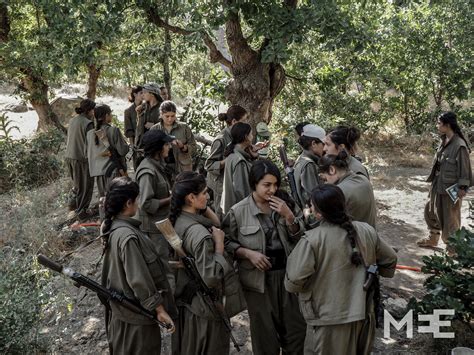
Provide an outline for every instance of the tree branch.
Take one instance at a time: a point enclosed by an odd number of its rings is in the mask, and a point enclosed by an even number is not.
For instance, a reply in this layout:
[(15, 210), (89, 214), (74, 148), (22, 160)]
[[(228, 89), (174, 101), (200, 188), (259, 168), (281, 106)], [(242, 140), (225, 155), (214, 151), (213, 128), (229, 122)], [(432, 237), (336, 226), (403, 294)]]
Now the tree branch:
[(0, 42), (3, 43), (7, 42), (8, 40), (9, 35), (10, 31), (10, 23), (8, 13), (8, 8), (6, 2), (1, 1), (0, 6)]
[[(147, 16), (150, 22), (151, 22), (157, 26), (168, 30), (171, 32), (186, 36), (196, 33), (197, 31), (188, 30), (180, 27), (176, 26), (170, 24), (159, 16), (155, 8), (149, 8), (147, 11)], [(217, 62), (231, 69), (232, 64), (217, 48), (215, 44), (208, 33), (204, 31), (200, 31), (202, 37), (205, 44), (208, 48), (210, 52), (210, 59), (213, 64)]]

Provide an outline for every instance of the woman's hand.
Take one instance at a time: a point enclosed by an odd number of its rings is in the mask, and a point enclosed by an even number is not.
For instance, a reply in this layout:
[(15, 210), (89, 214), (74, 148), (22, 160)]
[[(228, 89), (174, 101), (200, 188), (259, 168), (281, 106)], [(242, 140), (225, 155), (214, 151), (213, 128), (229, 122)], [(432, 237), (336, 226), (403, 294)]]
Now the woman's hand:
[(149, 129), (154, 126), (154, 123), (152, 122), (149, 122), (145, 123), (145, 128), (148, 129)]
[(162, 305), (160, 305), (156, 308), (157, 318), (159, 321), (171, 326), (171, 327), (166, 329), (165, 332), (170, 334), (175, 332), (175, 326), (173, 321)]
[(293, 213), (284, 200), (281, 199), (275, 196), (271, 196), (269, 202), (270, 208), (274, 211), (275, 211), (283, 217), (284, 217), (288, 224), (292, 224), (295, 218)]
[(272, 266), (267, 256), (259, 252), (248, 249), (247, 249), (245, 255), (248, 260), (258, 269), (263, 272), (270, 269)]
[(225, 233), (220, 229), (213, 226), (212, 229), (212, 238), (215, 244), (215, 252), (222, 255), (224, 251), (224, 243)]
[(267, 147), (270, 143), (268, 140), (267, 141), (261, 142), (259, 142), (253, 145), (252, 147), (253, 151), (258, 151), (262, 149)]
[(465, 197), (467, 193), (465, 189), (459, 189), (458, 192), (458, 197), (461, 199)]

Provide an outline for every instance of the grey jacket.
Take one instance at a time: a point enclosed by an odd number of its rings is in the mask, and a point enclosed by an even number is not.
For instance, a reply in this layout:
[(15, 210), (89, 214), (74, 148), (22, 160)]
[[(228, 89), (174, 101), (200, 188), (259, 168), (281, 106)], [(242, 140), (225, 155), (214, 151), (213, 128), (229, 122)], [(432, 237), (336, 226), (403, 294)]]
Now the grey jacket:
[(207, 177), (208, 187), (218, 194), (222, 194), (223, 187), (224, 173), (224, 169), (221, 169), (220, 165), (220, 161), (224, 159), (224, 154), (226, 146), (231, 143), (232, 139), (230, 132), (230, 127), (226, 127), (215, 139), (212, 144), (209, 156), (206, 160), (204, 166), (207, 172)]
[(321, 183), (319, 178), (318, 157), (305, 149), (303, 152), (297, 159), (294, 166), (294, 174), (298, 198), (298, 204), (301, 208), (305, 208), (306, 205), (309, 200), (311, 195), (311, 191)]
[(86, 135), (89, 130), (94, 128), (93, 122), (83, 115), (79, 115), (72, 119), (69, 125), (67, 135), (67, 143), (66, 147), (65, 158), (83, 161), (87, 161)]

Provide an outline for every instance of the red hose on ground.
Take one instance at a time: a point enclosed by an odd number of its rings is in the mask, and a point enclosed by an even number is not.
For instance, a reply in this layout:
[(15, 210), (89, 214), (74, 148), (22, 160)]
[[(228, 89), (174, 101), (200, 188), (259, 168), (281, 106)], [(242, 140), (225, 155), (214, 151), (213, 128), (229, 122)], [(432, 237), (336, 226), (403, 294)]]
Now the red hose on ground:
[(408, 266), (400, 265), (396, 265), (396, 269), (403, 270), (409, 270), (419, 272), (421, 272), (421, 268), (417, 267)]

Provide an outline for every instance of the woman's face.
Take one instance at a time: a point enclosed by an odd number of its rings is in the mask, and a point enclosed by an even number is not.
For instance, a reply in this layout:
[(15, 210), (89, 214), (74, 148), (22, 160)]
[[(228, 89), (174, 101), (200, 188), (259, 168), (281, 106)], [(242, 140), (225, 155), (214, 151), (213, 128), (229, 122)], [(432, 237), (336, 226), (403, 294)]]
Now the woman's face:
[(146, 90), (143, 90), (142, 92), (143, 98), (145, 101), (150, 102), (153, 98), (153, 94), (150, 92)]
[(323, 180), (327, 183), (331, 184), (335, 184), (339, 179), (340, 178), (335, 167), (331, 166), (330, 165), (329, 171), (325, 173), (322, 172), (319, 174), (322, 180)]
[(322, 157), (324, 153), (324, 149), (325, 145), (324, 143), (320, 141), (317, 144), (316, 141), (313, 141), (311, 147), (311, 149), (312, 153), (320, 157)]
[(209, 200), (208, 188), (206, 187), (205, 189), (198, 194), (196, 195), (193, 194), (194, 199), (193, 200), (193, 207), (198, 210), (204, 210), (207, 206), (208, 198)]
[(170, 143), (165, 143), (161, 152), (161, 158), (164, 159), (168, 157), (169, 153), (169, 151), (171, 147)]
[(142, 90), (140, 91), (136, 93), (135, 92), (134, 99), (135, 97), (135, 102), (137, 102), (141, 103), (143, 101), (144, 97), (144, 91)]
[(276, 192), (278, 188), (278, 182), (277, 178), (273, 175), (269, 174), (267, 174), (256, 184), (255, 191), (256, 195), (260, 198), (266, 201), (268, 201)]
[(330, 155), (336, 155), (343, 149), (342, 146), (343, 145), (336, 146), (332, 140), (331, 139), (330, 135), (327, 135), (324, 140), (324, 146), (323, 150), (325, 154)]
[(252, 144), (254, 136), (253, 135), (252, 131), (250, 131), (250, 132), (246, 137), (246, 138), (245, 142), (249, 144), (250, 145)]
[(442, 134), (446, 134), (449, 129), (449, 125), (445, 124), (441, 121), (438, 118), (436, 125), (439, 133)]
[(161, 113), (161, 117), (163, 121), (164, 125), (169, 126), (173, 125), (176, 120), (176, 113), (171, 111), (169, 112), (165, 112)]
[(107, 123), (111, 123), (113, 119), (112, 113), (108, 113), (105, 118), (105, 122)]

